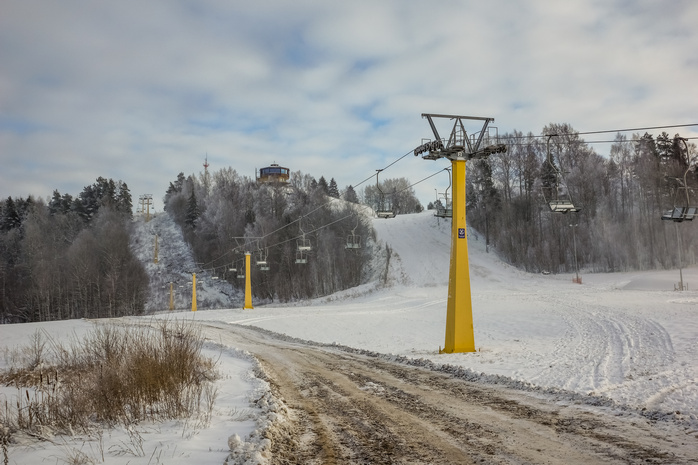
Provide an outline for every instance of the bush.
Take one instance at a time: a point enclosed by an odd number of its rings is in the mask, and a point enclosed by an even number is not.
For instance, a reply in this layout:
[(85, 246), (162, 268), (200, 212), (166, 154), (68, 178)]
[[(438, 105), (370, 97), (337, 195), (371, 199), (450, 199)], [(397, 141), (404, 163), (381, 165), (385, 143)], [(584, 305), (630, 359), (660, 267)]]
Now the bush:
[(0, 424), (14, 431), (20, 429), (33, 431), (48, 428), (57, 432), (70, 432), (77, 428), (87, 430), (93, 425), (112, 426), (119, 424), (127, 426), (146, 420), (153, 421), (204, 415), (205, 420), (209, 418), (215, 396), (213, 382), (217, 376), (214, 362), (201, 354), (203, 339), (198, 328), (181, 322), (165, 322), (152, 326), (124, 327), (113, 323), (98, 326), (81, 340), (73, 340), (66, 345), (51, 341), (41, 332), (35, 333), (29, 346), (9, 354), (8, 364), (12, 367), (0, 375), (0, 382), (17, 388), (18, 396), (0, 408)]

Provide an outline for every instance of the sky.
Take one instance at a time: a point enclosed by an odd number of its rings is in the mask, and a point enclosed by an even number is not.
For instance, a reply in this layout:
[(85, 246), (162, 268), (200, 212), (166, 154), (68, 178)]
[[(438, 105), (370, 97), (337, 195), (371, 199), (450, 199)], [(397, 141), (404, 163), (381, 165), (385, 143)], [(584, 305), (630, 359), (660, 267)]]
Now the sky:
[[(140, 195), (153, 194), (155, 209), (161, 209), (164, 192), (180, 171), (186, 175), (202, 173), (205, 158), (211, 171), (231, 167), (244, 176), (255, 177), (255, 170), (275, 162), (296, 171), (336, 180), (340, 189), (359, 184), (433, 136), (423, 113), (492, 117), (498, 134), (516, 130), (539, 135), (548, 123), (567, 123), (580, 132), (698, 123), (698, 100), (694, 89), (698, 78), (698, 3), (690, 1), (443, 1), (403, 0), (334, 2), (265, 0), (257, 2), (206, 0), (93, 2), (73, 0), (0, 0), (0, 197), (49, 197), (55, 191), (76, 195), (99, 176), (127, 182), (135, 203)], [(405, 177), (414, 183), (448, 166), (445, 160), (431, 161), (409, 155), (380, 174), (380, 179)], [(449, 184), (445, 172), (413, 187), (424, 205)], [(698, 126), (666, 131), (688, 137), (698, 137)], [(441, 133), (450, 131), (449, 120), (439, 120)], [(602, 156), (608, 153), (608, 144), (593, 145)], [(465, 128), (471, 134), (481, 129), (480, 123)]]

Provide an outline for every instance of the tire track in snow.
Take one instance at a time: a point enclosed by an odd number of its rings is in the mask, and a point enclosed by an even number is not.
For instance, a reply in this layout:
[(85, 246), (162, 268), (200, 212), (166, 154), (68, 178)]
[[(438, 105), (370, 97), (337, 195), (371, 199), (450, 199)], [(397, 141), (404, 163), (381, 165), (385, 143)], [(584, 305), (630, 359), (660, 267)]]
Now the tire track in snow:
[(607, 392), (624, 383), (631, 381), (636, 377), (651, 375), (652, 366), (665, 366), (674, 361), (673, 350), (670, 336), (662, 326), (651, 320), (639, 317), (594, 303), (592, 306), (577, 299), (571, 298), (556, 296), (545, 296), (545, 300), (551, 305), (551, 310), (563, 320), (567, 326), (564, 336), (557, 341), (552, 358), (557, 361), (531, 380), (537, 384), (550, 385), (561, 378), (567, 378), (566, 382), (560, 387), (581, 392)]

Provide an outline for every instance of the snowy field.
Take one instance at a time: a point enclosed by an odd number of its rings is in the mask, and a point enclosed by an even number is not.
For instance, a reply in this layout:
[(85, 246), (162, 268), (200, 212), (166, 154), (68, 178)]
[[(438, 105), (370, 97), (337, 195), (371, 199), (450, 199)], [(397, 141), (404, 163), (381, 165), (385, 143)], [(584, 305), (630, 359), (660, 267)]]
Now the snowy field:
[[(159, 312), (157, 317), (213, 321), (254, 326), (306, 340), (331, 343), (469, 368), (475, 372), (501, 376), (540, 387), (608, 397), (618, 404), (653, 412), (662, 421), (678, 420), (698, 434), (698, 291), (672, 291), (679, 278), (679, 270), (588, 275), (582, 271), (583, 285), (571, 283), (573, 275), (532, 275), (517, 270), (501, 262), (493, 251), (485, 253), (484, 239), (472, 233), (468, 236), (476, 353), (441, 355), (437, 352), (444, 343), (450, 238), (450, 222), (435, 219), (431, 211), (420, 214), (373, 221), (380, 242), (388, 242), (393, 251), (388, 289), (367, 285), (314, 301), (288, 306), (268, 305), (249, 310), (236, 309), (189, 312)], [(222, 464), (228, 455), (228, 438), (236, 434), (242, 438), (256, 431), (269, 415), (250, 403), (265, 394), (266, 383), (253, 376), (254, 360), (234, 348), (208, 347), (225, 376), (218, 386), (219, 397), (211, 424), (206, 427), (180, 422), (143, 426), (136, 433), (141, 439), (141, 451), (130, 452), (134, 447), (133, 432), (117, 429), (101, 437), (52, 438), (52, 443), (38, 443), (30, 437), (11, 448), (10, 463), (203, 464)], [(38, 327), (56, 339), (85, 332), (92, 324), (83, 320), (36, 324), (0, 326), (0, 348), (23, 344)], [(683, 279), (691, 289), (698, 289), (698, 268), (683, 269)], [(68, 462), (79, 451), (92, 461)], [(16, 390), (2, 388), (0, 399), (17, 395)]]

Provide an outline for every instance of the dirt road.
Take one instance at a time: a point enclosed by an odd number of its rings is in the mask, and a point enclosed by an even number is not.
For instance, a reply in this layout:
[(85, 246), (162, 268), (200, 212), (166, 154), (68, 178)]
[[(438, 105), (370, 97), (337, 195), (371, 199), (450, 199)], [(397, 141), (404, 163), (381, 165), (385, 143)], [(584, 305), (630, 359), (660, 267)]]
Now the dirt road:
[(270, 379), (275, 395), (283, 400), (290, 411), (289, 420), (269, 431), (274, 464), (517, 464), (669, 463), (673, 464), (698, 463), (698, 439), (671, 423), (654, 423), (635, 413), (626, 413), (585, 405), (573, 405), (545, 395), (521, 391), (502, 386), (468, 382), (442, 373), (336, 349), (283, 340), (269, 333), (246, 327), (206, 323), (203, 327), (206, 337), (214, 341), (247, 350), (259, 359)]

